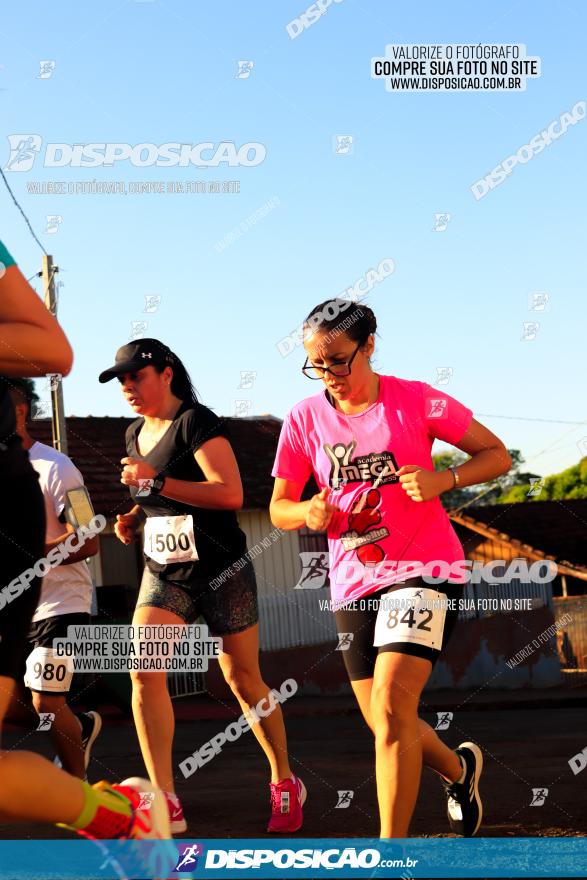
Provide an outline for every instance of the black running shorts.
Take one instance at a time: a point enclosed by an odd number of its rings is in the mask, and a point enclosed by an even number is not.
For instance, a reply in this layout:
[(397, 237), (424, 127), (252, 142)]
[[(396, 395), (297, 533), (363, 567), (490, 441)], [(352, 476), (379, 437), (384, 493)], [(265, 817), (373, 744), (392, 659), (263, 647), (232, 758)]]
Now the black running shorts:
[(82, 612), (75, 612), (42, 619), (32, 623), (27, 636), (28, 648), (24, 672), (25, 685), (33, 691), (61, 696), (70, 691), (73, 675), (68, 666), (67, 658), (55, 655), (53, 649), (53, 639), (68, 637), (68, 627), (79, 626), (89, 626), (91, 622), (91, 614)]
[[(419, 577), (414, 577), (357, 600), (334, 612), (341, 654), (351, 681), (372, 678), (378, 653), (395, 652), (421, 657), (430, 660), (433, 666), (448, 642), (458, 616), (459, 599), (463, 596), (463, 585), (444, 582), (437, 584), (427, 583)], [(380, 626), (376, 636), (376, 622), (380, 614)]]
[(0, 675), (15, 679), (20, 677), (22, 660), (28, 649), (27, 634), (39, 599), (42, 579), (36, 576), (23, 578), (22, 585), (27, 584), (21, 593), (19, 585), (7, 586), (25, 573), (30, 574), (36, 563), (44, 557), (46, 520), (44, 501), (37, 474), (33, 473), (3, 480), (0, 513)]

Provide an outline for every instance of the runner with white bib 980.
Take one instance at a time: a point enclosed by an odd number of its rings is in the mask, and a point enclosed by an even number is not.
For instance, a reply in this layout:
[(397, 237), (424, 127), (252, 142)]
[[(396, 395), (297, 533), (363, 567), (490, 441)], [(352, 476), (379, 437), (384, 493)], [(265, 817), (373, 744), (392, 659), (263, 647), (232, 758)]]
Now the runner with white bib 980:
[[(57, 755), (56, 763), (72, 774), (84, 779), (90, 761), (92, 748), (102, 726), (101, 717), (95, 710), (74, 713), (67, 704), (67, 695), (71, 687), (73, 675), (64, 657), (59, 657), (53, 650), (53, 639), (68, 637), (68, 627), (89, 625), (93, 584), (85, 559), (98, 553), (98, 539), (93, 536), (74, 551), (69, 553), (60, 565), (52, 569), (44, 576), (40, 598), (27, 635), (28, 649), (24, 682), (32, 694), (34, 708), (40, 715), (46, 713), (52, 718), (49, 734)], [(83, 491), (83, 477), (70, 458), (52, 447), (35, 440), (28, 431), (32, 399), (32, 390), (26, 379), (13, 379), (10, 391), (16, 414), (16, 427), (34, 469), (39, 474), (39, 483), (44, 497), (46, 517), (46, 553), (74, 532), (73, 524), (66, 518), (70, 509), (69, 492)]]

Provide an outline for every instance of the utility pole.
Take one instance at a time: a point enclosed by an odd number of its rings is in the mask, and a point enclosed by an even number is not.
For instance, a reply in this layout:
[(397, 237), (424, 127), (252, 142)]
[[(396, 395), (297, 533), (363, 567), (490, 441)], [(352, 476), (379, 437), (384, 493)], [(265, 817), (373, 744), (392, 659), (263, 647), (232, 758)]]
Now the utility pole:
[[(54, 448), (67, 455), (68, 449), (63, 397), (62, 379), (61, 375), (56, 382), (50, 375), (52, 411), (52, 435)], [(51, 255), (43, 255), (43, 263), (42, 274), (45, 305), (52, 315), (56, 317), (57, 311), (57, 304), (55, 290), (54, 276), (59, 268), (53, 266), (53, 259)]]

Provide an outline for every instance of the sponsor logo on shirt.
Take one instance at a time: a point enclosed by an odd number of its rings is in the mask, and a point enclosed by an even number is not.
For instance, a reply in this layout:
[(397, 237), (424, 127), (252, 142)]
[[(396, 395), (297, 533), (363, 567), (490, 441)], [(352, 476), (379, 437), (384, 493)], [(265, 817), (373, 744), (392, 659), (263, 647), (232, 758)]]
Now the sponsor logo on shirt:
[(350, 532), (344, 533), (341, 537), (342, 542), (345, 550), (351, 550), (369, 543), (373, 543), (379, 539), (387, 537), (389, 533), (386, 527), (382, 527), (371, 531), (367, 534), (359, 535), (355, 532)]
[[(340, 489), (346, 484), (356, 482), (360, 483), (367, 482), (383, 485), (400, 482), (396, 473), (398, 466), (392, 451), (374, 452), (352, 458), (352, 454), (356, 446), (356, 440), (346, 445), (344, 443), (324, 444), (323, 448), (331, 463), (329, 481), (332, 489)], [(387, 471), (383, 477), (381, 476), (383, 469)]]

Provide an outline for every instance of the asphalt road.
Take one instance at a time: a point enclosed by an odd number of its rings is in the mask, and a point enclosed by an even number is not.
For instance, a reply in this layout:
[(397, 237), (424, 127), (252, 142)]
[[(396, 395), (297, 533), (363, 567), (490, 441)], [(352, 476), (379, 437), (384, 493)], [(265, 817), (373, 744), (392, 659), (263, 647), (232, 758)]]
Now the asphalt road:
[[(485, 816), (480, 834), (487, 837), (587, 835), (585, 788), (587, 769), (575, 776), (567, 761), (587, 745), (586, 708), (555, 705), (545, 708), (524, 708), (456, 710), (449, 729), (440, 734), (453, 747), (470, 738), (484, 750), (485, 767), (480, 786)], [(297, 837), (372, 837), (378, 834), (372, 737), (357, 713), (289, 715), (285, 709), (292, 765), (309, 789), (304, 825)], [(190, 839), (222, 837), (265, 837), (269, 810), (269, 793), (266, 761), (250, 731), (233, 743), (227, 743), (220, 754), (186, 780), (179, 771), (178, 763), (228, 724), (226, 717), (212, 720), (180, 721), (176, 725), (175, 754), (178, 793), (184, 805)], [(91, 782), (104, 778), (116, 781), (130, 775), (145, 775), (132, 722), (128, 721), (107, 721), (96, 743), (89, 773)], [(442, 788), (434, 773), (425, 768), (410, 836), (450, 837)], [(3, 748), (29, 748), (53, 757), (45, 734), (8, 726), (3, 736)], [(0, 839), (46, 839), (62, 837), (65, 832), (49, 826), (25, 824), (17, 826), (0, 825)], [(542, 806), (531, 806), (534, 789), (549, 789)], [(349, 807), (337, 807), (339, 791), (353, 792)], [(436, 722), (436, 714), (422, 713), (428, 722)]]

